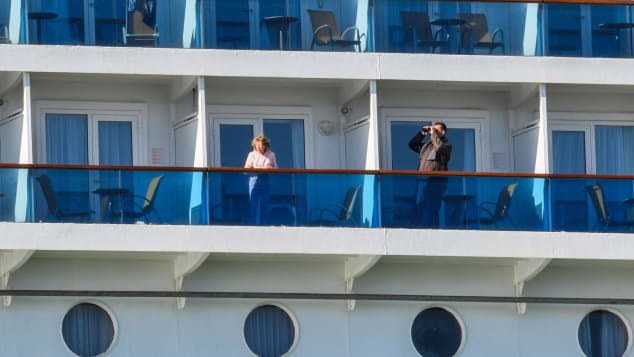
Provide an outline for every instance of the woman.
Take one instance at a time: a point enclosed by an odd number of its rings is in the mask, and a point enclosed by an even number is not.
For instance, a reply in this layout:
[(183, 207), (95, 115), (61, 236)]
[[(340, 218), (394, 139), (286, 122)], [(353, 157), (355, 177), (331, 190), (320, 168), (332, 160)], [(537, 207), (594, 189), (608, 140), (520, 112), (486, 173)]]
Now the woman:
[[(249, 179), (249, 196), (250, 200), (249, 215), (249, 224), (264, 224), (263, 219), (258, 219), (266, 216), (268, 210), (269, 196), (269, 175), (253, 173)], [(244, 168), (264, 169), (277, 168), (276, 158), (275, 154), (270, 148), (270, 140), (261, 134), (252, 139), (252, 151), (248, 154)]]

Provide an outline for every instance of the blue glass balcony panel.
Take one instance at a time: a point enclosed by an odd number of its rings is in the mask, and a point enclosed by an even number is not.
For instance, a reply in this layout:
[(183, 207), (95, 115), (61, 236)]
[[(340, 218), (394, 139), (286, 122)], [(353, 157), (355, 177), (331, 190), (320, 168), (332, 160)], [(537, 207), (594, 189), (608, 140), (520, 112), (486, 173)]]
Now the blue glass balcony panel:
[(17, 197), (24, 197), (28, 195), (28, 169), (10, 168), (4, 168), (0, 170), (0, 221), (15, 222), (22, 222), (27, 221), (27, 213), (29, 209), (28, 204), (30, 200), (20, 199)]
[(0, 43), (12, 43), (189, 48), (294, 50), (462, 54), (484, 54), (522, 56), (633, 57), (633, 26), (632, 5), (575, 4), (563, 3), (378, 0), (371, 2), (356, 0), (338, 3), (325, 1), (288, 0), (63, 0), (46, 2), (7, 0), (0, 3)]
[(134, 224), (221, 225), (358, 227), (373, 228), (378, 227), (489, 230), (608, 232), (634, 233), (634, 181), (631, 177), (605, 176), (485, 176), (481, 174), (447, 175), (419, 174), (415, 172), (342, 172), (293, 170), (289, 172), (274, 170), (211, 169), (198, 171), (147, 169), (46, 168), (38, 166), (34, 168), (0, 167), (0, 221), (17, 222), (60, 222)]
[(405, 1), (377, 0), (374, 11), (375, 46), (376, 52), (393, 52), (467, 54), (535, 55), (538, 53), (539, 25), (540, 14), (538, 4), (523, 3), (425, 1), (416, 2)]
[(634, 25), (631, 20), (631, 6), (621, 5), (558, 4), (544, 4), (544, 54), (550, 56), (595, 57), (632, 57), (632, 29)]
[(199, 224), (205, 222), (206, 202), (203, 195), (203, 172), (169, 171), (119, 170), (61, 169), (38, 169), (33, 170), (31, 174), (33, 191), (33, 221), (99, 223)]
[(453, 176), (407, 175), (386, 175), (381, 176), (381, 209), (383, 226), (390, 227), (417, 228), (507, 230), (523, 230), (540, 231), (547, 230), (545, 180), (541, 178), (509, 177)]
[[(10, 18), (6, 20), (0, 17), (0, 29), (9, 27), (12, 40), (16, 38), (13, 33), (20, 33), (19, 42), (33, 44), (90, 45), (107, 46), (133, 46), (191, 48), (200, 47), (200, 35), (196, 4), (195, 0), (66, 0), (42, 2), (28, 1), (26, 8), (21, 8), (21, 13), (12, 10), (19, 7), (19, 2), (11, 0), (11, 4), (0, 5), (6, 7)], [(27, 26), (21, 26), (22, 22)]]
[(630, 179), (565, 178), (564, 178), (555, 178), (551, 182), (553, 230), (558, 231), (629, 232), (634, 232), (634, 182)]
[(371, 227), (377, 225), (375, 190), (376, 176), (364, 174), (339, 175), (335, 174), (264, 172), (209, 172), (210, 224), (233, 225), (273, 225), (296, 226), (330, 226)]

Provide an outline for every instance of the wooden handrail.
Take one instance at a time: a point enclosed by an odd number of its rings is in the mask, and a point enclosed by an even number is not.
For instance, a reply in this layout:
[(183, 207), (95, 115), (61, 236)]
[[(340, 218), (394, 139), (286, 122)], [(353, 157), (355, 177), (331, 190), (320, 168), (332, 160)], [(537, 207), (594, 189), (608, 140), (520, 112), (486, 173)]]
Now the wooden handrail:
[(306, 174), (377, 175), (434, 176), (463, 177), (502, 177), (533, 178), (578, 179), (634, 180), (634, 175), (579, 174), (555, 174), (500, 172), (468, 172), (450, 171), (442, 172), (436, 171), (422, 172), (414, 170), (371, 170), (349, 169), (299, 169), (289, 168), (267, 169), (249, 169), (237, 167), (209, 167), (205, 168), (195, 167), (160, 166), (123, 166), (101, 165), (72, 165), (50, 164), (22, 164), (0, 163), (0, 169), (57, 169), (80, 170), (118, 170), (141, 171), (184, 172), (232, 173), (261, 173), (284, 174)]

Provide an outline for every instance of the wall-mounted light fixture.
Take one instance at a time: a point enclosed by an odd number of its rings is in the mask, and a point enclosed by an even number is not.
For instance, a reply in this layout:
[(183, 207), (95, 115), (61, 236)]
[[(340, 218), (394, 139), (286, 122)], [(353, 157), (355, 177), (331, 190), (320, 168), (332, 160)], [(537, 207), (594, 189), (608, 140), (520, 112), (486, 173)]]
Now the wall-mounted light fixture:
[(324, 6), (324, 4), (325, 0), (318, 0), (318, 6), (319, 8), (323, 8)]
[(351, 108), (346, 106), (342, 106), (340, 109), (340, 111), (342, 115), (346, 115), (350, 113), (351, 112)]
[(329, 120), (322, 120), (324, 121), (320, 121), (317, 125), (319, 132), (322, 136), (329, 136), (335, 133), (336, 127), (335, 123)]

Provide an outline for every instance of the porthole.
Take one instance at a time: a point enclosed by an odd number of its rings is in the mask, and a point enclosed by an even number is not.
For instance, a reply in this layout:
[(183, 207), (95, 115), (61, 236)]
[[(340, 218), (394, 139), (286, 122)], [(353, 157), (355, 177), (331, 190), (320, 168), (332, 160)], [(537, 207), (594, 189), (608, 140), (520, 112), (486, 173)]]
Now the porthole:
[(438, 307), (431, 307), (420, 312), (413, 321), (411, 329), (411, 336), (412, 342), (417, 352), (424, 357), (435, 356), (433, 357), (442, 356), (450, 357), (455, 355), (461, 347), (464, 335), (462, 325), (458, 320), (455, 314), (444, 308)]
[(284, 355), (290, 351), (295, 344), (297, 337), (297, 329), (295, 321), (285, 309), (275, 305), (268, 304), (259, 306), (250, 312), (247, 317), (244, 324), (244, 336), (247, 346), (253, 353), (259, 357), (279, 357)]
[(624, 356), (629, 348), (631, 336), (630, 331), (622, 317), (611, 311), (603, 309), (599, 309), (590, 312), (582, 319), (578, 329), (578, 340), (580, 348), (587, 357), (620, 357)]
[(103, 308), (97, 304), (84, 302), (74, 306), (65, 314), (62, 324), (62, 337), (67, 347), (76, 355), (82, 357), (89, 357), (98, 356), (105, 353), (112, 346), (115, 336), (115, 326), (110, 314)]

